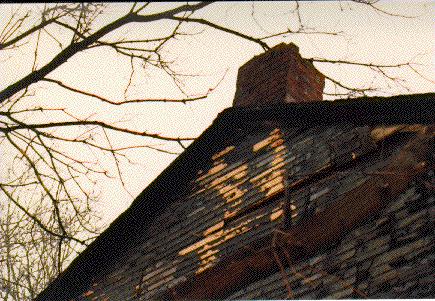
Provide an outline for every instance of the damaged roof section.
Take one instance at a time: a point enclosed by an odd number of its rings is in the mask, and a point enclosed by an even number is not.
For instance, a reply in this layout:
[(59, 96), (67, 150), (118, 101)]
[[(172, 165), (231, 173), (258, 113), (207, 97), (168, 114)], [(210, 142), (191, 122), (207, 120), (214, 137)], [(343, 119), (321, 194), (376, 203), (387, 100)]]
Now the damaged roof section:
[[(358, 226), (363, 225), (368, 219), (378, 215), (384, 207), (406, 190), (416, 177), (427, 172), (430, 167), (428, 161), (433, 153), (433, 138), (434, 128), (430, 126), (413, 126), (409, 127), (397, 126), (396, 131), (389, 129), (380, 135), (378, 127), (372, 131), (378, 142), (395, 136), (400, 132), (414, 133), (400, 142), (409, 141), (399, 148), (391, 142), (382, 147), (391, 147), (397, 151), (389, 155), (386, 149), (382, 153), (377, 152), (381, 160), (375, 164), (376, 168), (372, 171), (373, 158), (365, 158), (364, 162), (357, 162), (374, 152), (374, 147), (359, 148), (360, 152), (348, 152), (349, 160), (332, 161), (310, 173), (303, 173), (302, 179), (290, 181), (286, 188), (298, 194), (304, 193), (308, 188), (302, 190), (298, 187), (312, 182), (314, 176), (318, 182), (323, 178), (329, 179), (345, 171), (350, 178), (360, 173), (363, 182), (351, 184), (352, 189), (330, 198), (329, 202), (313, 206), (314, 211), (300, 219), (292, 226), (278, 226), (272, 231), (256, 240), (244, 245), (214, 266), (197, 276), (193, 277), (188, 281), (172, 287), (163, 298), (167, 300), (202, 299), (219, 299), (227, 297), (231, 293), (278, 271), (286, 266), (292, 266), (297, 263), (330, 248)], [(300, 212), (302, 207), (294, 201), (294, 197), (285, 199), (290, 205), (284, 213), (293, 214), (296, 210)], [(358, 293), (360, 298), (368, 296), (350, 285), (351, 292)], [(364, 172), (354, 168), (361, 164), (366, 165)], [(323, 190), (331, 186), (326, 180), (321, 186)], [(431, 237), (420, 237), (427, 243)], [(353, 144), (356, 150), (359, 145)]]
[[(219, 266), (220, 256), (216, 251), (231, 241), (234, 246), (238, 235), (246, 233), (255, 225), (285, 220), (285, 213), (290, 214), (289, 225), (300, 231), (292, 233), (297, 237), (307, 240), (301, 252), (313, 252), (317, 244), (334, 236), (336, 232), (358, 215), (344, 220), (338, 219), (336, 224), (321, 224), (334, 218), (328, 208), (322, 209), (325, 217), (313, 224), (297, 225), (297, 220), (302, 215), (301, 206), (298, 202), (288, 204), (288, 208), (278, 206), (285, 193), (285, 186), (302, 187), (318, 174), (317, 182), (328, 175), (329, 169), (348, 164), (372, 152), (375, 144), (399, 132), (417, 133), (421, 128), (408, 125), (434, 125), (435, 94), (418, 94), (381, 98), (377, 97), (329, 102), (296, 103), (251, 107), (236, 107), (228, 109), (221, 113), (212, 125), (147, 188), (141, 193), (131, 206), (98, 238), (43, 292), (38, 296), (37, 300), (69, 300), (85, 294), (91, 290), (90, 284), (113, 272), (125, 256), (126, 250), (131, 253), (141, 249), (146, 254), (147, 233), (162, 226), (155, 224), (159, 216), (163, 217), (171, 206), (183, 206), (181, 201), (195, 194), (191, 189), (197, 185), (196, 194), (200, 195), (204, 186), (213, 201), (218, 194), (227, 210), (218, 219), (208, 221), (198, 235), (179, 245), (180, 250), (173, 250), (177, 255), (174, 265), (162, 273), (176, 274), (180, 264), (189, 258), (199, 262), (192, 271), (200, 278), (192, 278), (198, 284), (218, 276), (219, 268), (232, 274), (243, 269), (227, 270), (231, 265)], [(181, 283), (173, 285), (173, 292), (168, 298), (203, 296), (194, 294), (195, 286)], [(226, 288), (216, 289), (218, 293), (209, 296), (213, 298), (227, 296), (241, 287), (239, 282), (232, 286), (228, 281)], [(246, 198), (247, 202), (239, 203), (240, 197), (253, 192), (244, 190), (244, 183), (248, 183), (261, 193), (258, 198)], [(139, 281), (134, 284), (126, 282), (132, 291), (139, 284), (138, 297), (145, 298), (144, 289), (160, 289), (156, 283), (141, 287)], [(307, 198), (320, 199), (323, 195), (333, 193), (336, 189), (320, 186)], [(373, 164), (387, 174), (393, 169), (405, 167), (410, 169), (402, 172), (412, 175), (412, 168), (406, 164), (381, 166)], [(243, 253), (244, 263), (264, 263), (267, 271), (267, 260), (249, 261), (250, 252), (245, 249)], [(330, 235), (322, 234), (317, 237), (315, 224), (331, 231)], [(317, 238), (300, 237), (306, 227), (312, 227), (312, 233)], [(283, 167), (293, 166), (307, 170), (294, 170), (293, 179), (291, 168), (286, 175), (282, 172)], [(397, 181), (386, 176), (385, 180), (389, 187), (395, 187)], [(367, 206), (358, 211), (372, 210), (370, 206), (378, 206), (376, 202), (366, 202)], [(328, 150), (322, 148), (320, 136), (329, 141)], [(119, 268), (121, 270), (146, 270), (143, 266)], [(356, 204), (342, 195), (343, 206)], [(280, 238), (279, 244), (292, 245), (284, 236)], [(296, 163), (302, 156), (293, 158), (293, 153), (304, 154), (303, 162)], [(210, 241), (222, 241), (220, 245), (210, 248)], [(399, 154), (391, 154), (388, 158), (395, 158), (404, 163)], [(388, 192), (397, 195), (404, 187)], [(378, 187), (373, 183), (358, 183), (370, 187)], [(384, 192), (374, 189), (372, 197)], [(251, 248), (258, 247), (262, 240), (257, 240)], [(268, 212), (261, 216), (257, 213), (265, 208)], [(290, 179), (288, 185), (280, 185), (285, 179)], [(137, 273), (144, 283), (149, 279)], [(265, 241), (271, 242), (272, 237), (266, 235)], [(294, 177), (301, 173), (311, 177)], [(341, 139), (328, 139), (341, 134)], [(272, 260), (270, 252), (264, 256)], [(169, 221), (165, 228), (172, 228)], [(161, 266), (156, 266), (155, 275)], [(392, 146), (392, 150), (403, 148)]]

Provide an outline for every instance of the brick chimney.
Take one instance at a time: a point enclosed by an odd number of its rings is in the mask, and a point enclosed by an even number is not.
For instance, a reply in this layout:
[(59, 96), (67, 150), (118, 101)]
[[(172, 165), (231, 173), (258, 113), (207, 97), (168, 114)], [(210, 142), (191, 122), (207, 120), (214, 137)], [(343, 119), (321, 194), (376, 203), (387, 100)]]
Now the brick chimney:
[(325, 82), (325, 77), (315, 68), (311, 62), (302, 58), (299, 53), (299, 48), (293, 44), (286, 44), (282, 43), (262, 54), (256, 56), (239, 68), (236, 91), (233, 106), (249, 106), (266, 105), (272, 103), (287, 103), (321, 101)]

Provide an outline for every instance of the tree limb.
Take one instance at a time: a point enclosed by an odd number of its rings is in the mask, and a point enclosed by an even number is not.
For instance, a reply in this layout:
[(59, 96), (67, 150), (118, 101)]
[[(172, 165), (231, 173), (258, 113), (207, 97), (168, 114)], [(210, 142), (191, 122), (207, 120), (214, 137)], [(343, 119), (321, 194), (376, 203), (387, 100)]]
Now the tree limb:
[(32, 72), (20, 80), (9, 86), (0, 92), (0, 104), (16, 93), (29, 86), (43, 79), (44, 77), (63, 64), (74, 55), (84, 50), (89, 46), (98, 41), (102, 37), (111, 32), (129, 23), (136, 22), (151, 22), (163, 19), (168, 19), (181, 12), (190, 11), (192, 12), (211, 4), (212, 3), (202, 2), (194, 5), (187, 4), (164, 12), (148, 15), (138, 15), (134, 13), (129, 13), (122, 17), (103, 27), (91, 35), (78, 42), (74, 42), (72, 43), (58, 54), (48, 63), (39, 69)]
[(246, 35), (235, 30), (230, 29), (216, 24), (204, 19), (194, 18), (187, 18), (172, 16), (167, 18), (170, 19), (179, 21), (196, 23), (205, 25), (216, 29), (221, 31), (226, 32), (231, 34), (242, 38), (256, 43), (260, 45), (265, 51), (269, 49), (271, 47), (260, 38), (256, 38)]
[(94, 93), (87, 92), (67, 85), (60, 81), (48, 78), (44, 78), (43, 81), (54, 83), (66, 89), (77, 93), (95, 98), (109, 104), (114, 105), (122, 105), (132, 103), (141, 103), (162, 102), (177, 103), (181, 103), (185, 104), (185, 103), (194, 101), (207, 98), (208, 94), (196, 97), (176, 99), (169, 99), (165, 98), (157, 99), (136, 99), (121, 101), (113, 101), (106, 98), (98, 95)]
[(34, 129), (53, 128), (74, 126), (81, 125), (93, 125), (112, 130), (119, 132), (127, 133), (133, 135), (147, 137), (161, 140), (172, 141), (176, 142), (181, 141), (193, 140), (196, 138), (190, 137), (179, 137), (177, 138), (165, 136), (159, 134), (151, 133), (136, 131), (124, 128), (117, 127), (107, 123), (101, 121), (93, 120), (82, 120), (78, 121), (69, 121), (61, 122), (43, 123), (27, 124), (21, 123), (20, 125), (12, 126), (5, 128), (0, 128), (3, 133), (10, 133), (10, 132), (22, 129)]

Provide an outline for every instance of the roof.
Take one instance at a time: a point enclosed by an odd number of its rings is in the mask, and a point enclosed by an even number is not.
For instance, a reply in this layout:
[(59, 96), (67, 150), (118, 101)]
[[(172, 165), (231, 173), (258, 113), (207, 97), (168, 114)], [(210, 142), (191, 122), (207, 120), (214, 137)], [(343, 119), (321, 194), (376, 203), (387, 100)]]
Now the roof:
[(434, 124), (435, 98), (435, 93), (404, 95), (389, 97), (368, 97), (343, 100), (302, 103), (277, 104), (255, 107), (235, 107), (229, 108), (220, 113), (210, 127), (198, 138), (136, 198), (130, 207), (124, 212), (92, 243), (38, 296), (35, 300), (68, 300), (79, 295), (87, 290), (97, 275), (107, 269), (123, 254), (126, 247), (132, 247), (139, 242), (140, 229), (146, 229), (150, 224), (155, 216), (162, 212), (167, 206), (183, 192), (184, 183), (195, 176), (197, 169), (223, 144), (223, 137), (233, 137), (241, 135), (252, 129), (252, 124), (259, 124), (263, 121), (275, 121), (296, 127), (310, 127), (314, 125), (330, 125), (340, 123), (351, 123), (357, 125), (425, 124)]

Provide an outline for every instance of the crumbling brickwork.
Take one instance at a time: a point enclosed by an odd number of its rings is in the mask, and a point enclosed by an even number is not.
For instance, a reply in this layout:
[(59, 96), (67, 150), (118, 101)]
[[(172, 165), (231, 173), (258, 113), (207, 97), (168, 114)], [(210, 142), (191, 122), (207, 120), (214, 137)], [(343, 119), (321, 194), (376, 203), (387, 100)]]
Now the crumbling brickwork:
[(252, 106), (276, 103), (307, 102), (323, 100), (322, 96), (325, 82), (325, 77), (315, 68), (311, 62), (302, 58), (296, 45), (282, 43), (271, 49), (267, 52), (255, 57), (239, 68), (236, 90), (233, 106)]

